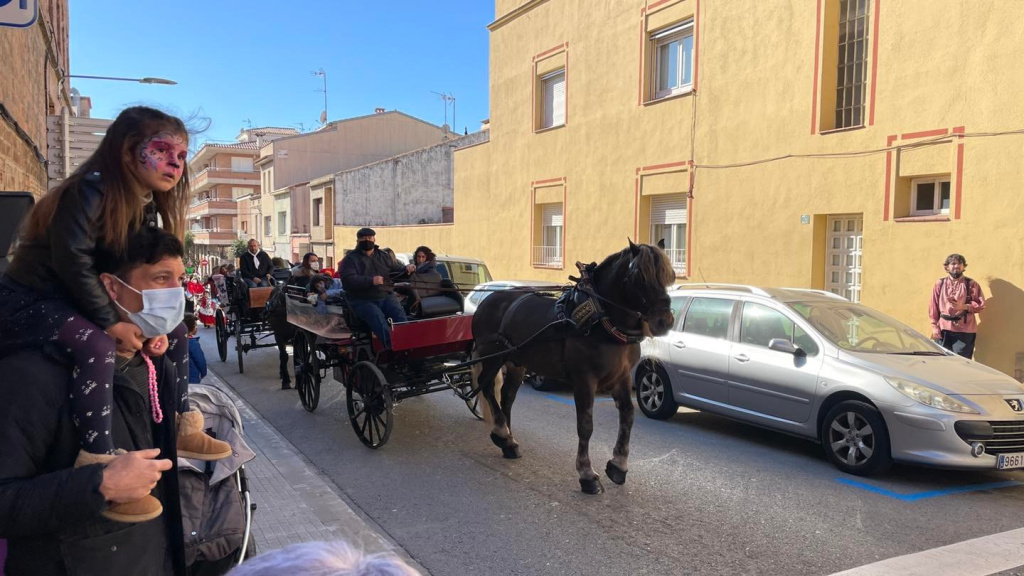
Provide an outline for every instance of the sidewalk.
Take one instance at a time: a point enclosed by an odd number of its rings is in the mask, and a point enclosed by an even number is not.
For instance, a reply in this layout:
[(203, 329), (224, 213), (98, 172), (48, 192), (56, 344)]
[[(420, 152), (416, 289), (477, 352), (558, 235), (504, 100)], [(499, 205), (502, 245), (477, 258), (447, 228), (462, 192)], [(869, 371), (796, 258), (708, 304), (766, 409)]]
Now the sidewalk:
[(298, 542), (343, 540), (367, 554), (380, 553), (393, 553), (424, 574), (429, 573), (414, 561), (399, 547), (382, 536), (377, 528), (358, 514), (339, 496), (340, 492), (328, 478), (322, 476), (302, 457), (301, 453), (255, 411), (223, 380), (211, 370), (202, 383), (215, 386), (231, 397), (243, 420), (245, 440), (258, 456), (246, 465), (252, 501), (258, 506), (253, 517), (253, 533), (258, 551), (262, 553)]

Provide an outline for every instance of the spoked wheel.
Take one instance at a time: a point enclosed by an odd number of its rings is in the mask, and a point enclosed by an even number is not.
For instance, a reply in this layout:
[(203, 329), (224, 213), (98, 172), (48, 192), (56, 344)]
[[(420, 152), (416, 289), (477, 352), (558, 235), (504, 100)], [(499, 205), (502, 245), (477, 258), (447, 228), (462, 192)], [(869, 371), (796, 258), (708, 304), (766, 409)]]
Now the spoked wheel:
[(455, 384), (457, 396), (464, 401), (471, 412), (477, 419), (482, 420), (484, 419), (479, 407), (480, 398), (479, 394), (469, 397), (476, 389), (471, 379), (469, 380), (464, 380)]
[(293, 341), (293, 358), (296, 386), (302, 405), (307, 411), (312, 412), (317, 408), (320, 394), (319, 360), (315, 348), (315, 337), (306, 331), (298, 330)]
[(230, 336), (230, 332), (225, 314), (222, 309), (217, 309), (215, 316), (215, 333), (219, 358), (222, 362), (226, 362), (227, 356), (227, 346)]
[(834, 406), (825, 417), (822, 425), (821, 440), (828, 459), (841, 470), (851, 474), (863, 476), (884, 472), (892, 463), (888, 431), (884, 419), (875, 407), (864, 402), (849, 399)]
[(244, 373), (244, 362), (243, 358), (244, 354), (243, 339), (244, 335), (244, 330), (240, 315), (236, 314), (234, 324), (234, 333), (236, 340), (236, 350), (239, 374)]
[(355, 364), (350, 372), (348, 385), (346, 389), (346, 404), (352, 427), (363, 444), (374, 449), (381, 447), (388, 441), (393, 425), (393, 401), (390, 388), (384, 376), (376, 365), (366, 361)]

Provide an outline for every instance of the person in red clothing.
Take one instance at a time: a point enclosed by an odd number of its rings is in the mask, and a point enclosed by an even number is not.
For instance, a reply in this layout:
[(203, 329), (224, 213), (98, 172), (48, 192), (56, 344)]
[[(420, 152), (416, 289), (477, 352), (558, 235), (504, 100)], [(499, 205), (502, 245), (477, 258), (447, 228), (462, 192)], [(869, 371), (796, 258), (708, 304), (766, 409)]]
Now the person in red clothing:
[(976, 315), (985, 308), (985, 298), (979, 283), (963, 275), (967, 265), (964, 256), (955, 253), (948, 256), (944, 263), (947, 276), (940, 279), (934, 284), (929, 309), (929, 315), (932, 327), (932, 338), (943, 347), (966, 358), (973, 358), (978, 327)]

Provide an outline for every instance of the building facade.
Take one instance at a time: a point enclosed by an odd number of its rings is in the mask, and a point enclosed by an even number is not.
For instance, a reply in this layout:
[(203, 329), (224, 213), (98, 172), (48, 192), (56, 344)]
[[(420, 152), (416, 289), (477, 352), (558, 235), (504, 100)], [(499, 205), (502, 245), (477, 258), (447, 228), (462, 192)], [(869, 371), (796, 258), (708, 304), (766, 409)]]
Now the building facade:
[(46, 156), (47, 152), (47, 116), (60, 115), (63, 109), (71, 109), (70, 88), (66, 77), (69, 72), (69, 21), (67, 0), (40, 0), (38, 17), (32, 25), (24, 28), (0, 27), (0, 130), (0, 191), (28, 191), (39, 196), (47, 190)]
[[(1022, 174), (1024, 69), (1013, 60), (1024, 48), (1017, 24), (1024, 16), (1024, 4), (997, 1), (831, 0), (736, 2), (725, 0), (631, 0), (585, 3), (566, 0), (498, 0), (490, 37), (490, 142), (455, 152), (455, 224), (446, 233), (446, 251), (485, 258), (495, 277), (564, 281), (577, 260), (591, 262), (625, 246), (627, 237), (644, 242), (663, 242), (680, 280), (828, 289), (883, 311), (927, 334), (927, 302), (949, 252), (964, 253), (970, 265), (967, 271), (990, 297), (981, 321), (976, 359), (1020, 378), (1024, 372), (1024, 245), (1016, 229), (1024, 210), (1014, 186)], [(377, 230), (402, 249), (430, 230)]]
[[(322, 185), (314, 195), (309, 186), (310, 181), (441, 142), (446, 134), (442, 128), (397, 111), (379, 112), (371, 115), (331, 122), (318, 131), (278, 139), (261, 146), (256, 164), (260, 172), (262, 229), (260, 240), (267, 253), (295, 262), (315, 245), (325, 247), (332, 241), (333, 230), (328, 234), (327, 218), (333, 218), (333, 211), (328, 211)], [(314, 226), (314, 207), (321, 218), (319, 226)], [(325, 255), (327, 266), (334, 265), (333, 255)], [(314, 198), (321, 201), (315, 206)]]
[[(232, 245), (237, 239), (259, 234), (260, 176), (254, 165), (261, 146), (274, 138), (299, 133), (293, 129), (260, 128), (241, 131), (235, 143), (229, 144), (208, 143), (203, 145), (188, 163), (191, 176), (190, 202), (187, 213), (188, 223), (198, 262), (190, 263), (198, 266), (200, 273), (208, 273), (222, 263), (233, 261)], [(206, 259), (206, 266), (200, 263)]]

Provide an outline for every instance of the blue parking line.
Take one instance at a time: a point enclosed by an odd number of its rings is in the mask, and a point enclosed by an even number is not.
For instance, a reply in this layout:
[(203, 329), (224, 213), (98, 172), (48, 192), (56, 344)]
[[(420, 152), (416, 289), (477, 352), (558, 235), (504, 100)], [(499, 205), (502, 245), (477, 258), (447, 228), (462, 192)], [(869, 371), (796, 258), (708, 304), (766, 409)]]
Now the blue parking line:
[[(568, 398), (557, 396), (553, 394), (544, 394), (545, 398), (558, 402), (569, 405), (575, 406), (575, 400), (572, 398)], [(614, 400), (610, 398), (595, 398), (595, 403), (606, 402), (611, 402)]]
[(912, 502), (932, 498), (978, 491), (991, 490), (1016, 486), (1024, 485), (1024, 481), (1013, 480), (1000, 482), (970, 485), (952, 488), (903, 494), (886, 489), (863, 482), (846, 478), (836, 478), (838, 482), (849, 486), (878, 494), (891, 498), (907, 502)]

